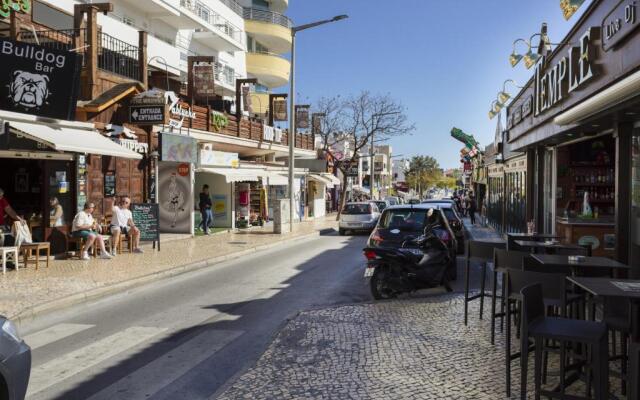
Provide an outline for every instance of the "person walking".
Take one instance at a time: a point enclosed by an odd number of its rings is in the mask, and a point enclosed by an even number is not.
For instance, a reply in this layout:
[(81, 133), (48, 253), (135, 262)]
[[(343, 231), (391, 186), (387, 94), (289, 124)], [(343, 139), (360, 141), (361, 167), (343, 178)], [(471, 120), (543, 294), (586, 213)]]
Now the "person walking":
[(211, 197), (209, 193), (209, 187), (206, 183), (205, 185), (203, 185), (201, 193), (199, 195), (199, 207), (201, 214), (202, 219), (201, 224), (203, 230), (205, 235), (209, 235), (209, 228), (212, 223), (213, 218), (212, 211), (212, 202)]
[(471, 224), (475, 226), (475, 215), (477, 208), (476, 200), (473, 194), (470, 194), (468, 200), (468, 210)]

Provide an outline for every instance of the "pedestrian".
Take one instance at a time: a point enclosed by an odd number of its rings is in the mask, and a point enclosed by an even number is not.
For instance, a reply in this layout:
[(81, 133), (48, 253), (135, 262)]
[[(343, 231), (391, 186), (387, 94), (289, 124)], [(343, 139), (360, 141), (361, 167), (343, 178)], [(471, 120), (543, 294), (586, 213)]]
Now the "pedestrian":
[[(8, 227), (9, 223), (5, 217), (5, 214), (15, 221), (23, 222), (23, 219), (19, 217), (12, 207), (10, 205), (8, 201), (4, 195), (4, 191), (0, 187), (0, 227)], [(8, 232), (11, 229), (7, 229)]]
[(209, 193), (209, 187), (206, 183), (202, 188), (202, 190), (199, 195), (199, 207), (201, 214), (202, 220), (200, 224), (205, 235), (209, 235), (209, 228), (212, 223), (213, 218), (212, 211), (212, 202), (211, 197)]
[(112, 208), (111, 231), (113, 236), (112, 251), (112, 255), (115, 255), (122, 239), (122, 235), (129, 236), (133, 243), (133, 253), (143, 253), (143, 250), (139, 248), (140, 231), (135, 225), (132, 214), (129, 208), (131, 202), (130, 197), (126, 195), (121, 198), (119, 205), (114, 204)]
[(111, 255), (106, 250), (104, 241), (100, 234), (100, 229), (93, 217), (92, 214), (95, 209), (95, 205), (89, 202), (84, 205), (83, 210), (77, 213), (74, 218), (72, 224), (72, 231), (71, 235), (76, 238), (81, 238), (85, 240), (85, 244), (81, 256), (81, 260), (89, 260), (89, 256), (88, 253), (92, 247), (97, 242), (100, 247), (101, 253), (100, 258), (105, 259), (112, 259)]
[(60, 227), (64, 225), (64, 212), (62, 206), (61, 206), (57, 197), (52, 197), (50, 200), (50, 227)]
[(475, 214), (477, 206), (475, 198), (473, 194), (470, 194), (468, 200), (468, 210), (471, 224), (475, 226)]

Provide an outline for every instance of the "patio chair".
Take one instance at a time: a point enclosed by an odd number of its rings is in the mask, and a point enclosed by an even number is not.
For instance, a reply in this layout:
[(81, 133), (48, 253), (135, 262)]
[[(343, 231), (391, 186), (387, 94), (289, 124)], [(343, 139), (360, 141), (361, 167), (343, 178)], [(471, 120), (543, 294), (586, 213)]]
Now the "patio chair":
[[(491, 316), (491, 344), (495, 344), (495, 320), (500, 317), (501, 321), (501, 331), (503, 331), (505, 311), (504, 313), (505, 283), (505, 273), (510, 269), (522, 269), (525, 258), (530, 258), (530, 253), (521, 251), (498, 249), (494, 249), (494, 266), (492, 275)], [(501, 292), (500, 296), (497, 295), (497, 291), (498, 273), (502, 274)], [(496, 303), (498, 296), (501, 300), (500, 313), (496, 313)]]
[[(545, 303), (543, 293), (543, 285), (537, 283), (524, 287), (520, 292), (522, 299), (522, 314), (521, 321), (522, 327), (520, 364), (521, 368), (521, 399), (527, 399), (527, 384), (528, 354), (531, 349), (529, 339), (534, 339), (535, 359), (534, 376), (535, 398), (539, 399), (541, 395), (550, 398), (559, 398), (586, 399), (590, 397), (569, 396), (565, 395), (565, 360), (564, 353), (565, 343), (577, 343), (589, 346), (591, 351), (587, 352), (590, 356), (587, 362), (590, 366), (588, 374), (593, 375), (593, 380), (587, 379), (593, 382), (595, 399), (605, 399), (609, 397), (608, 373), (608, 348), (606, 327), (604, 323), (545, 316)], [(561, 342), (560, 373), (560, 390), (545, 390), (541, 389), (543, 368), (543, 343), (546, 339)]]
[[(41, 252), (46, 250), (46, 267), (49, 268), (50, 248), (50, 242), (33, 242), (31, 232), (26, 222), (15, 221), (12, 227), (12, 231), (15, 238), (15, 243), (23, 257), (23, 263), (26, 268), (29, 262), (34, 262), (37, 270), (39, 268)], [(34, 256), (34, 260), (30, 259)]]
[(11, 247), (0, 247), (0, 255), (2, 258), (2, 270), (3, 274), (6, 274), (7, 261), (12, 261), (15, 265), (17, 271), (18, 267), (18, 258), (19, 260), (18, 251), (18, 247), (13, 246)]
[[(466, 252), (465, 275), (464, 314), (464, 324), (467, 325), (468, 321), (468, 303), (479, 298), (480, 304), (479, 319), (483, 319), (484, 298), (490, 296), (485, 291), (485, 287), (487, 264), (493, 263), (494, 249), (505, 249), (507, 243), (503, 242), (493, 242), (473, 240), (468, 240)], [(481, 262), (480, 293), (470, 296), (469, 290), (471, 267), (471, 260)]]

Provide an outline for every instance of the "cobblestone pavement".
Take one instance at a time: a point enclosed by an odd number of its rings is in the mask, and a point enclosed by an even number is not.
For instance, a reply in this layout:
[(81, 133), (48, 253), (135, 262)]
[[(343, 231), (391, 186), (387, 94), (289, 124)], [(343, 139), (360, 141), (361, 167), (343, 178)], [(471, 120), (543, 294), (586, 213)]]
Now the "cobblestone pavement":
[(121, 254), (111, 260), (92, 259), (85, 261), (75, 259), (59, 260), (50, 260), (50, 268), (45, 268), (42, 261), (37, 272), (33, 264), (18, 270), (8, 270), (5, 276), (0, 273), (0, 314), (19, 320), (29, 315), (33, 310), (69, 300), (86, 301), (85, 296), (100, 290), (123, 290), (139, 281), (163, 274), (176, 273), (190, 265), (225, 256), (232, 257), (237, 254), (327, 229), (337, 227), (335, 216), (294, 225), (294, 232), (281, 235), (273, 234), (271, 228), (253, 228), (235, 233), (230, 232), (206, 236), (162, 242), (161, 252), (153, 251), (150, 245), (143, 246), (145, 254)]
[[(467, 328), (462, 324), (463, 316), (462, 298), (458, 294), (433, 297), (351, 305), (302, 312), (285, 326), (256, 364), (237, 379), (219, 398), (224, 399), (375, 399), (485, 399), (505, 399), (504, 335), (498, 333), (495, 347), (489, 343), (489, 320), (477, 321), (477, 302), (472, 303), (470, 324)], [(512, 394), (519, 394), (519, 361), (512, 363)], [(557, 369), (556, 359), (551, 355), (550, 370)], [(577, 393), (584, 393), (584, 387), (576, 383)], [(529, 388), (531, 393), (534, 381), (530, 375)], [(555, 384), (554, 378), (550, 377), (548, 383)]]

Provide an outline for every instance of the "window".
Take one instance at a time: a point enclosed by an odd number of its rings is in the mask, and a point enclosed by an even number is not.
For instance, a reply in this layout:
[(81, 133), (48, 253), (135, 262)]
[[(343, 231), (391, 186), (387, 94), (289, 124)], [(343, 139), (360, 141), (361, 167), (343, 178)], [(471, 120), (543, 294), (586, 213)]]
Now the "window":
[(265, 0), (253, 0), (252, 3), (252, 7), (256, 9), (267, 10), (269, 10), (269, 2)]
[(398, 229), (403, 231), (422, 232), (424, 228), (427, 211), (426, 209), (394, 209), (392, 210), (386, 210), (381, 219), (379, 227), (385, 229)]
[(371, 206), (368, 204), (347, 204), (344, 208), (342, 214), (349, 215), (355, 215), (370, 214), (371, 212)]

